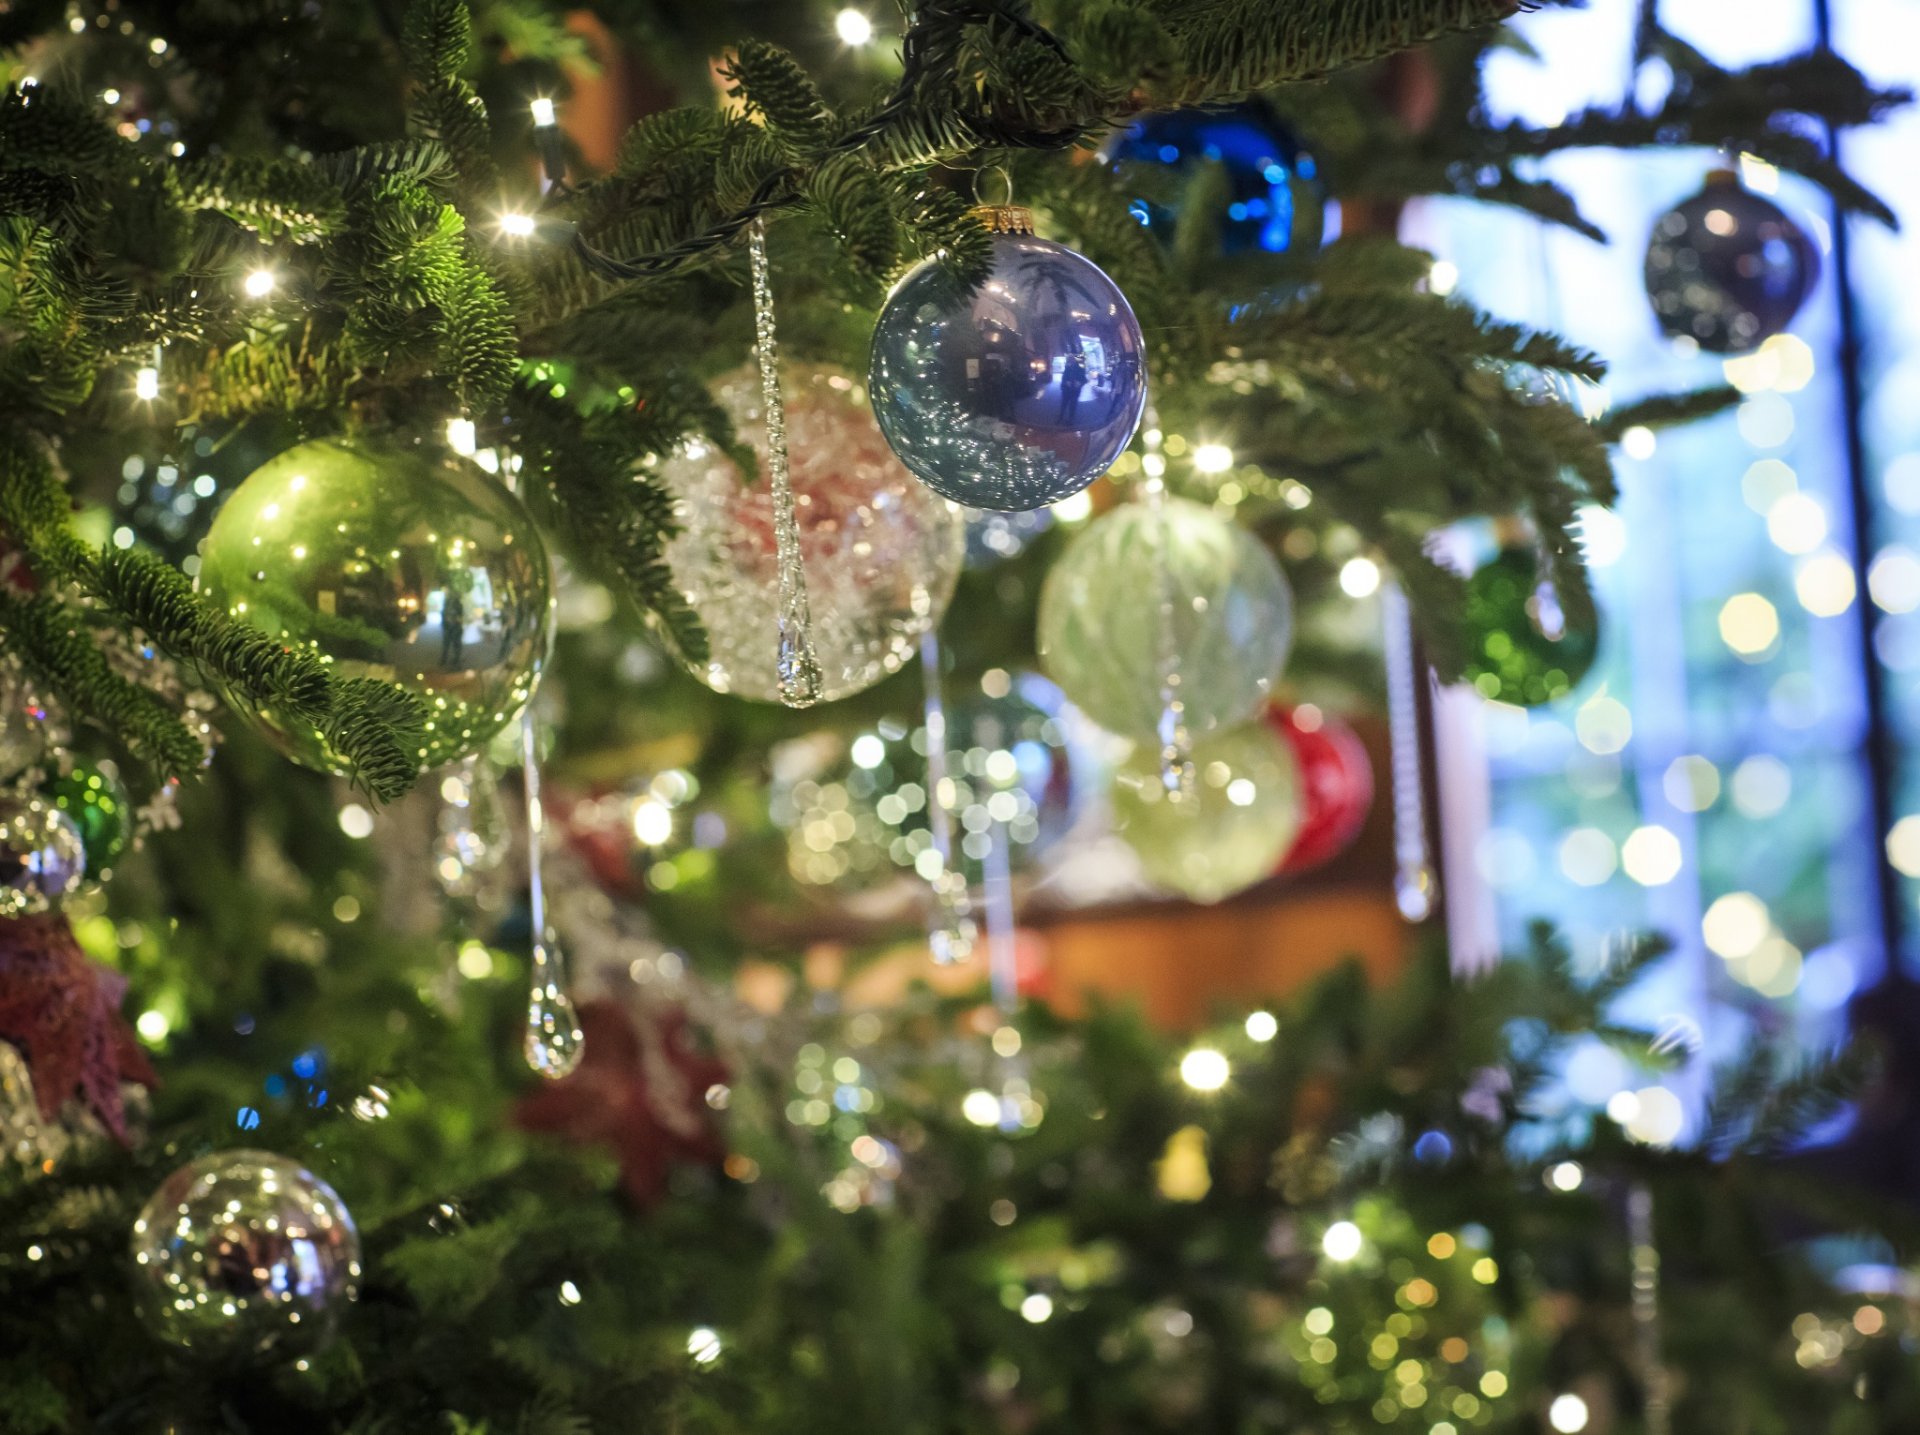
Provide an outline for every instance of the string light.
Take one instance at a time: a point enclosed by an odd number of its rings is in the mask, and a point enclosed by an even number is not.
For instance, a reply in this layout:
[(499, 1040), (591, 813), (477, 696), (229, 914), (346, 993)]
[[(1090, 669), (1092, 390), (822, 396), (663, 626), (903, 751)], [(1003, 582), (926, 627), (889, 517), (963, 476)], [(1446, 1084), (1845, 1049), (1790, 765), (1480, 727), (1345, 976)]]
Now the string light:
[(468, 417), (455, 417), (448, 420), (446, 431), (447, 443), (454, 452), (464, 457), (473, 457), (477, 450), (477, 436), (475, 423)]
[(1230, 1078), (1231, 1070), (1227, 1058), (1217, 1050), (1202, 1047), (1191, 1050), (1182, 1058), (1180, 1074), (1184, 1084), (1197, 1091), (1212, 1092), (1222, 1089)]
[(1357, 1225), (1349, 1221), (1339, 1221), (1328, 1227), (1323, 1235), (1321, 1244), (1324, 1254), (1331, 1260), (1343, 1263), (1351, 1261), (1360, 1254), (1363, 1244), (1363, 1236)]
[(1234, 466), (1234, 456), (1232, 450), (1225, 445), (1216, 443), (1202, 443), (1193, 450), (1192, 461), (1195, 471), (1204, 475), (1212, 475), (1226, 472)]
[(159, 372), (157, 366), (148, 365), (137, 369), (135, 377), (135, 395), (137, 399), (149, 402), (156, 400), (159, 395)]
[(518, 238), (531, 237), (536, 231), (536, 222), (532, 216), (514, 210), (501, 215), (497, 222), (499, 230), (505, 235)]
[(243, 282), (243, 289), (248, 297), (259, 299), (269, 296), (277, 286), (277, 277), (271, 270), (257, 269), (248, 273)]
[(553, 126), (557, 119), (555, 101), (548, 97), (536, 97), (530, 103), (530, 109), (533, 122), (536, 127), (544, 128)]
[(1248, 1037), (1254, 1041), (1263, 1043), (1273, 1040), (1278, 1033), (1279, 1023), (1272, 1013), (1262, 1010), (1249, 1014), (1245, 1022), (1245, 1030)]
[(851, 46), (862, 46), (869, 43), (873, 36), (872, 22), (862, 11), (852, 8), (840, 10), (835, 19), (835, 30), (842, 42)]

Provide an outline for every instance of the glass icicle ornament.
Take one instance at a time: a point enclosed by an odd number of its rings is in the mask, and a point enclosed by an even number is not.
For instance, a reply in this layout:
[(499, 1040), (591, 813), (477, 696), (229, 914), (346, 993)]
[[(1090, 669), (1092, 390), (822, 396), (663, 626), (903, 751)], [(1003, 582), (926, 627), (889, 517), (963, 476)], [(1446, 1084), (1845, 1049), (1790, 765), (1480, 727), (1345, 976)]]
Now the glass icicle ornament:
[(1293, 626), (1291, 593), (1276, 560), (1253, 536), (1196, 502), (1168, 497), (1160, 504), (1126, 504), (1103, 515), (1077, 534), (1046, 576), (1039, 607), (1038, 646), (1044, 667), (1070, 700), (1095, 722), (1122, 736), (1169, 745), (1178, 735), (1167, 731), (1169, 677), (1177, 677), (1179, 708), (1176, 718), (1194, 741), (1255, 717), (1265, 704), (1290, 648)]
[(958, 293), (936, 259), (925, 260), (898, 283), (883, 307), (873, 335), (870, 376), (876, 418), (890, 445), (914, 475), (947, 498), (978, 509), (1013, 511), (1040, 508), (1078, 492), (1103, 474), (1130, 442), (1144, 410), (1148, 385), (1141, 329), (1123, 293), (1103, 271), (1075, 251), (1035, 236), (1030, 213), (1011, 205), (979, 210), (992, 233), (993, 264), (987, 280), (971, 294)]
[(528, 877), (531, 938), (529, 997), (524, 1052), (529, 1067), (544, 1077), (556, 1080), (571, 1074), (580, 1063), (585, 1040), (569, 988), (565, 953), (548, 928), (543, 875), (544, 811), (541, 798), (537, 722), (530, 704), (521, 715), (522, 756), (527, 822)]
[[(792, 368), (782, 386), (798, 549), (806, 580), (812, 647), (820, 675), (817, 700), (834, 701), (870, 687), (905, 664), (945, 613), (964, 559), (964, 522), (955, 507), (914, 481), (887, 449), (856, 382), (832, 370)], [(775, 503), (765, 481), (749, 481), (727, 455), (697, 440), (665, 460), (659, 471), (682, 529), (665, 547), (672, 578), (700, 619), (709, 639), (709, 658), (687, 668), (714, 690), (765, 702), (781, 701), (776, 631), (781, 602)], [(715, 396), (766, 464), (764, 387), (755, 372), (739, 371), (715, 385)]]
[(1432, 913), (1436, 892), (1436, 880), (1428, 839), (1417, 685), (1428, 680), (1428, 671), (1417, 655), (1406, 596), (1398, 584), (1390, 581), (1381, 587), (1383, 655), (1388, 704), (1397, 906), (1408, 922), (1422, 922)]
[[(418, 758), (424, 771), (480, 750), (527, 702), (546, 656), (550, 603), (549, 564), (542, 540), (520, 501), (473, 463), (394, 445), (328, 440), (301, 444), (254, 470), (222, 508), (203, 547), (199, 589), (237, 620), (290, 647), (307, 647), (345, 678), (373, 677), (395, 682), (426, 701), (431, 722)], [(338, 772), (344, 765), (320, 731), (267, 708), (250, 715), (296, 762)]]
[(937, 633), (931, 629), (920, 639), (924, 686), (924, 729), (926, 744), (926, 799), (932, 843), (929, 867), (937, 860), (937, 868), (927, 876), (930, 892), (929, 948), (935, 961), (944, 964), (965, 960), (972, 952), (978, 934), (966, 873), (956, 864), (952, 810), (954, 784), (948, 773), (947, 723), (943, 692), (942, 655)]
[(790, 707), (807, 707), (822, 699), (823, 677), (813, 643), (806, 573), (803, 563), (791, 483), (784, 408), (777, 364), (777, 346), (769, 263), (766, 250), (764, 220), (755, 219), (749, 237), (756, 329), (756, 359), (762, 390), (766, 453), (773, 513), (777, 575), (775, 666), (779, 699)]
[(436, 880), (450, 898), (472, 898), (480, 891), (487, 877), (501, 868), (508, 850), (508, 827), (496, 775), (490, 763), (480, 754), (463, 759), (442, 778), (440, 785), (441, 802), (433, 848), (433, 863)]
[(160, 1338), (215, 1358), (312, 1352), (326, 1345), (345, 1306), (356, 1299), (361, 1271), (359, 1237), (349, 1210), (329, 1185), (292, 1161), (268, 1152), (242, 1150), (217, 1153), (177, 1169), (161, 1183), (133, 1223), (132, 1248), (141, 1313), (149, 1329)]

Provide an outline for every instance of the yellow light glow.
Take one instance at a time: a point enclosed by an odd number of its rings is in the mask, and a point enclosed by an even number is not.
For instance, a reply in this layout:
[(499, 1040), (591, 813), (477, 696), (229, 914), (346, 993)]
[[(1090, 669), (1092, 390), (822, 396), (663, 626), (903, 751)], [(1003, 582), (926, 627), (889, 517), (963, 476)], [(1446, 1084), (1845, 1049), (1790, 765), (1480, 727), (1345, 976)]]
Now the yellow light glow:
[(1549, 1168), (1546, 1174), (1546, 1183), (1551, 1189), (1562, 1192), (1571, 1192), (1578, 1189), (1583, 1182), (1584, 1176), (1583, 1168), (1575, 1161), (1563, 1161)]
[(1684, 1127), (1684, 1112), (1678, 1096), (1664, 1087), (1650, 1086), (1637, 1091), (1637, 1109), (1632, 1119), (1623, 1124), (1629, 1137), (1646, 1145), (1664, 1147), (1672, 1145)]
[(690, 1333), (687, 1342), (687, 1353), (698, 1363), (704, 1365), (713, 1363), (722, 1354), (722, 1343), (716, 1332), (710, 1327), (695, 1327)]
[(136, 1029), (141, 1039), (150, 1044), (157, 1044), (165, 1040), (171, 1029), (170, 1020), (164, 1012), (156, 1009), (150, 1009), (140, 1014), (136, 1022)]
[(1192, 455), (1192, 463), (1196, 472), (1205, 475), (1215, 475), (1226, 472), (1234, 466), (1234, 455), (1231, 449), (1225, 445), (1217, 443), (1202, 443), (1195, 448)]
[(352, 838), (363, 839), (371, 835), (374, 828), (374, 817), (370, 810), (357, 803), (347, 803), (339, 809), (338, 823), (343, 833)]
[(1345, 562), (1340, 571), (1339, 580), (1342, 591), (1352, 598), (1364, 598), (1376, 592), (1380, 586), (1381, 574), (1379, 567), (1373, 560), (1364, 556), (1357, 556)]
[(501, 233), (511, 237), (522, 238), (532, 236), (536, 229), (536, 222), (532, 216), (518, 212), (508, 212), (500, 216), (497, 222)]
[(1342, 1263), (1350, 1262), (1359, 1255), (1363, 1247), (1364, 1239), (1357, 1225), (1349, 1221), (1339, 1221), (1328, 1227), (1324, 1233), (1321, 1242), (1323, 1253), (1331, 1260)]
[(1735, 891), (1723, 895), (1710, 904), (1702, 918), (1703, 939), (1710, 950), (1726, 960), (1749, 956), (1767, 936), (1771, 928), (1770, 914), (1765, 903), (1751, 892)]
[(872, 40), (873, 28), (871, 20), (861, 11), (850, 7), (840, 11), (834, 19), (836, 33), (842, 42), (851, 46), (864, 46)]
[(1180, 1064), (1180, 1075), (1183, 1082), (1192, 1089), (1202, 1092), (1220, 1091), (1227, 1083), (1231, 1074), (1230, 1064), (1224, 1054), (1212, 1048), (1198, 1047), (1186, 1053)]
[(1717, 767), (1708, 759), (1699, 755), (1684, 755), (1671, 762), (1662, 778), (1662, 789), (1669, 802), (1681, 812), (1701, 812), (1711, 807), (1721, 792), (1721, 781)]
[(1683, 866), (1683, 853), (1678, 837), (1668, 829), (1657, 824), (1640, 827), (1630, 834), (1621, 847), (1621, 865), (1629, 878), (1644, 886), (1660, 886), (1672, 882)]
[(1274, 1015), (1265, 1011), (1256, 1011), (1248, 1015), (1245, 1022), (1245, 1030), (1248, 1037), (1254, 1041), (1263, 1043), (1273, 1040), (1279, 1029), (1279, 1023)]
[(1578, 886), (1595, 887), (1603, 884), (1612, 877), (1618, 866), (1618, 855), (1614, 842), (1605, 832), (1593, 827), (1580, 827), (1567, 833), (1559, 847), (1559, 864), (1564, 875)]
[(1051, 1317), (1054, 1307), (1051, 1298), (1045, 1294), (1036, 1292), (1025, 1297), (1020, 1304), (1020, 1313), (1024, 1319), (1033, 1324), (1043, 1323)]
[(138, 399), (150, 402), (157, 399), (159, 394), (159, 375), (157, 367), (143, 366), (135, 372), (135, 395)]
[(1589, 1420), (1589, 1412), (1585, 1401), (1576, 1395), (1568, 1393), (1557, 1396), (1549, 1406), (1548, 1419), (1552, 1429), (1560, 1435), (1576, 1435), (1587, 1428)]
[(464, 457), (473, 457), (477, 450), (477, 437), (475, 423), (468, 417), (455, 417), (448, 420), (446, 428), (446, 437), (449, 447), (456, 453)]
[(1619, 701), (1603, 693), (1591, 699), (1580, 707), (1575, 718), (1575, 734), (1582, 746), (1597, 754), (1608, 755), (1621, 751), (1631, 738), (1633, 725), (1630, 711)]
[(1773, 604), (1760, 594), (1750, 592), (1733, 595), (1721, 608), (1718, 619), (1719, 632), (1726, 645), (1739, 656), (1750, 658), (1765, 654), (1777, 641), (1779, 634), (1778, 614)]
[(1920, 877), (1920, 815), (1907, 815), (1896, 821), (1885, 837), (1885, 848), (1889, 862), (1902, 874), (1911, 877)]
[(1083, 490), (1053, 504), (1051, 510), (1057, 520), (1063, 524), (1074, 524), (1085, 521), (1092, 514), (1092, 496), (1088, 491)]
[(1457, 1250), (1457, 1241), (1450, 1233), (1440, 1232), (1430, 1237), (1427, 1243), (1428, 1253), (1435, 1258), (1443, 1260), (1451, 1258)]
[(1595, 568), (1606, 568), (1616, 563), (1625, 555), (1629, 539), (1626, 523), (1610, 510), (1597, 505), (1585, 505), (1579, 511), (1579, 536), (1588, 565)]
[(1827, 516), (1823, 505), (1811, 494), (1793, 491), (1781, 495), (1767, 511), (1766, 519), (1769, 536), (1773, 543), (1787, 553), (1801, 555), (1813, 552), (1825, 541), (1829, 530)]
[(548, 97), (536, 97), (530, 103), (530, 110), (533, 123), (537, 127), (548, 127), (555, 124), (557, 118), (555, 101)]
[(673, 829), (673, 816), (670, 808), (658, 799), (647, 797), (636, 803), (633, 810), (632, 827), (636, 840), (643, 845), (651, 847), (663, 844), (671, 837)]
[(243, 289), (246, 295), (253, 298), (264, 298), (272, 294), (277, 286), (277, 277), (271, 270), (257, 269), (248, 273), (243, 280)]
[(1846, 558), (1836, 551), (1828, 550), (1805, 560), (1795, 578), (1796, 595), (1803, 607), (1816, 617), (1833, 617), (1845, 613), (1852, 605), (1857, 595), (1857, 588), (1852, 566)]
[(1657, 439), (1653, 429), (1637, 425), (1628, 428), (1621, 434), (1620, 447), (1629, 458), (1640, 460), (1650, 459), (1657, 450)]
[(976, 1088), (967, 1093), (962, 1103), (962, 1115), (972, 1124), (982, 1127), (998, 1126), (1001, 1116), (1001, 1104), (999, 1098), (986, 1089)]
[(1873, 560), (1867, 575), (1868, 592), (1873, 602), (1884, 611), (1895, 614), (1909, 613), (1920, 607), (1920, 556), (1903, 545), (1891, 545), (1881, 550)]
[(1456, 265), (1447, 260), (1436, 260), (1430, 268), (1428, 278), (1428, 288), (1431, 293), (1444, 296), (1453, 292), (1459, 281), (1459, 271)]

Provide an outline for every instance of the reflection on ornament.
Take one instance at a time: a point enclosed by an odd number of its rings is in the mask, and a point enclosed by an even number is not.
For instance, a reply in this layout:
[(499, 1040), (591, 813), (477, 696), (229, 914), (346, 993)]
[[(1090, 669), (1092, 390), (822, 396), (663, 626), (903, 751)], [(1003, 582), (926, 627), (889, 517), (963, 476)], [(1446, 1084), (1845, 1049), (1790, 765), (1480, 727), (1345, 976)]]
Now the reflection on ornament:
[(447, 773), (440, 783), (441, 802), (433, 848), (433, 868), (437, 882), (450, 898), (472, 898), (479, 894), (489, 877), (503, 866), (510, 843), (509, 823), (493, 766), (477, 754), (464, 759)]
[[(1109, 161), (1168, 166), (1184, 187), (1183, 195), (1169, 203), (1143, 197), (1131, 201), (1129, 211), (1164, 243), (1171, 244), (1188, 195), (1200, 191), (1218, 199), (1219, 209), (1208, 218), (1218, 226), (1220, 248), (1230, 254), (1251, 251), (1308, 253), (1318, 248), (1326, 230), (1328, 198), (1314, 158), (1256, 101), (1222, 111), (1188, 110), (1151, 114), (1135, 122), (1105, 148)], [(1210, 164), (1224, 171), (1223, 183), (1206, 172)]]
[(873, 339), (871, 377), (875, 416), (894, 451), (913, 473), (944, 496), (971, 507), (1000, 511), (1035, 509), (1078, 492), (1104, 473), (1126, 447), (1139, 424), (1146, 399), (1146, 366), (1142, 331), (1125, 297), (1109, 277), (1076, 252), (1026, 233), (999, 233), (992, 236), (993, 266), (987, 281), (969, 296), (958, 295), (935, 260), (925, 261), (897, 285), (879, 316)]
[(1045, 667), (1073, 703), (1104, 728), (1139, 740), (1156, 736), (1163, 715), (1162, 645), (1174, 655), (1185, 728), (1196, 738), (1254, 717), (1264, 705), (1290, 649), (1293, 607), (1289, 587), (1275, 559), (1254, 537), (1196, 502), (1169, 498), (1160, 506), (1127, 504), (1100, 517), (1072, 540), (1045, 580), (1039, 608), (1038, 648)]
[(1300, 872), (1323, 864), (1347, 849), (1364, 824), (1375, 790), (1368, 752), (1353, 729), (1341, 719), (1309, 704), (1292, 707), (1275, 706), (1268, 709), (1267, 722), (1288, 741), (1301, 777), (1301, 813), (1298, 832), (1281, 865), (1281, 872)]
[(0, 779), (11, 778), (42, 760), (47, 746), (47, 709), (18, 671), (0, 667)]
[(46, 911), (78, 888), (86, 873), (84, 840), (73, 818), (39, 797), (15, 793), (0, 795), (0, 918)]
[(133, 807), (126, 790), (110, 768), (76, 762), (72, 772), (47, 784), (41, 793), (48, 802), (72, 818), (83, 842), (85, 871), (98, 880), (127, 848), (132, 835)]
[[(342, 677), (391, 680), (425, 700), (430, 723), (419, 761), (425, 770), (477, 751), (528, 701), (547, 652), (549, 565), (540, 536), (518, 500), (476, 466), (456, 459), (437, 463), (420, 451), (335, 441), (300, 444), (253, 472), (220, 511), (203, 549), (199, 587), (236, 619), (281, 642), (315, 651)], [(263, 708), (255, 714), (264, 730), (297, 762), (339, 772), (344, 765), (319, 731)]]
[(134, 1222), (132, 1246), (143, 1318), (156, 1337), (196, 1350), (224, 1356), (314, 1351), (328, 1342), (343, 1307), (355, 1299), (361, 1270), (359, 1237), (347, 1208), (328, 1185), (292, 1161), (267, 1152), (241, 1150), (216, 1154), (179, 1168), (161, 1184)]
[(1177, 801), (1161, 783), (1157, 755), (1144, 744), (1115, 778), (1114, 804), (1118, 830), (1140, 858), (1144, 871), (1153, 882), (1199, 902), (1217, 902), (1271, 875), (1293, 841), (1300, 820), (1299, 777), (1287, 742), (1265, 724), (1255, 723), (1221, 732), (1195, 745), (1196, 784), (1193, 794)]
[[(819, 699), (827, 702), (858, 692), (898, 669), (913, 655), (920, 634), (938, 622), (951, 598), (963, 557), (963, 524), (952, 506), (915, 483), (888, 451), (854, 382), (829, 370), (789, 371), (783, 380), (790, 467), (815, 656), (821, 672)], [(764, 478), (747, 483), (728, 456), (696, 441), (663, 463), (659, 475), (673, 497), (681, 530), (665, 550), (674, 581), (698, 615), (709, 638), (709, 660), (688, 668), (716, 691), (768, 702), (780, 700), (777, 661), (778, 568), (771, 496)], [(743, 370), (716, 385), (716, 398), (766, 462), (759, 377)]]
[(971, 508), (966, 510), (966, 563), (969, 568), (981, 568), (1018, 555), (1036, 538), (1052, 526), (1053, 514), (1045, 508), (1014, 512), (997, 512)]
[(1505, 549), (1468, 579), (1463, 610), (1468, 658), (1462, 674), (1484, 697), (1520, 706), (1536, 706), (1562, 697), (1575, 688), (1591, 668), (1598, 650), (1598, 625), (1571, 623), (1559, 605), (1551, 586), (1542, 580), (1538, 555), (1530, 546), (1518, 545)]
[[(1078, 817), (1092, 770), (1091, 759), (1072, 745), (1072, 713), (1053, 684), (1035, 674), (1012, 676), (997, 670), (987, 675), (990, 691), (976, 691), (947, 704), (947, 780), (953, 785), (949, 807), (957, 827), (955, 865), (980, 863), (988, 856), (996, 823), (1007, 836), (1009, 861), (1018, 868), (1032, 865), (1056, 844)], [(900, 869), (939, 870), (929, 812), (925, 727), (885, 724), (853, 741), (847, 766), (824, 776), (812, 775), (776, 790), (772, 805), (775, 822), (788, 831), (790, 871), (801, 881), (817, 885), (888, 877)]]
[(1786, 329), (1818, 280), (1820, 264), (1818, 251), (1800, 227), (1774, 202), (1743, 187), (1732, 169), (1710, 173), (1702, 191), (1662, 216), (1655, 225), (1645, 257), (1645, 281), (1657, 321), (1667, 334), (1690, 340), (1714, 353), (1743, 353)]

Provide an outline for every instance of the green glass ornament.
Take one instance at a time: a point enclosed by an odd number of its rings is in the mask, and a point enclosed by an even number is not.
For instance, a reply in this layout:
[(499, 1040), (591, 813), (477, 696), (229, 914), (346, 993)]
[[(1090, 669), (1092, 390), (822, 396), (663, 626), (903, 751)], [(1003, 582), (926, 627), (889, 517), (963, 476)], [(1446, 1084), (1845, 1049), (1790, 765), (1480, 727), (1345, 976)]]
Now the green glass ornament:
[(1074, 704), (1096, 723), (1124, 736), (1146, 739), (1160, 730), (1166, 675), (1175, 674), (1187, 730), (1196, 737), (1249, 720), (1263, 709), (1287, 656), (1293, 628), (1291, 592), (1276, 560), (1253, 536), (1199, 503), (1168, 497), (1161, 505), (1126, 504), (1100, 517), (1075, 537), (1045, 578), (1038, 615), (1038, 649), (1046, 670)]
[(1538, 554), (1530, 546), (1518, 545), (1506, 548), (1468, 579), (1462, 617), (1468, 634), (1465, 677), (1484, 697), (1522, 707), (1537, 706), (1567, 695), (1591, 669), (1597, 655), (1599, 635), (1596, 623), (1572, 624), (1561, 609), (1550, 584), (1543, 581)]
[(1216, 733), (1194, 747), (1195, 782), (1191, 793), (1176, 801), (1163, 781), (1157, 750), (1142, 743), (1115, 777), (1114, 802), (1117, 826), (1153, 882), (1201, 903), (1215, 903), (1272, 875), (1293, 842), (1301, 821), (1300, 782), (1296, 761), (1288, 742), (1265, 723), (1258, 722)]
[(83, 842), (87, 873), (97, 880), (127, 849), (132, 835), (133, 815), (132, 801), (115, 773), (78, 761), (69, 773), (46, 784), (41, 792), (47, 801), (72, 818)]
[[(547, 653), (550, 606), (549, 562), (540, 536), (518, 499), (474, 465), (406, 448), (319, 440), (290, 449), (250, 474), (219, 514), (203, 547), (199, 586), (234, 617), (277, 640), (317, 652), (344, 678), (371, 677), (394, 682), (425, 699), (431, 721), (419, 757), (423, 771), (479, 751), (529, 700)], [(263, 709), (252, 714), (289, 756), (309, 767), (338, 772), (345, 765), (315, 728)]]

